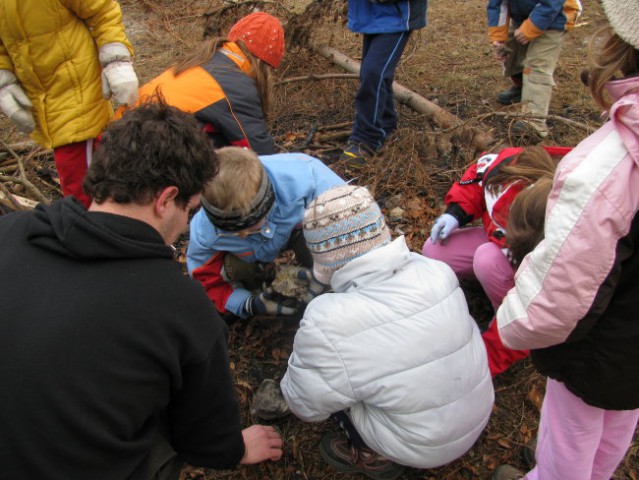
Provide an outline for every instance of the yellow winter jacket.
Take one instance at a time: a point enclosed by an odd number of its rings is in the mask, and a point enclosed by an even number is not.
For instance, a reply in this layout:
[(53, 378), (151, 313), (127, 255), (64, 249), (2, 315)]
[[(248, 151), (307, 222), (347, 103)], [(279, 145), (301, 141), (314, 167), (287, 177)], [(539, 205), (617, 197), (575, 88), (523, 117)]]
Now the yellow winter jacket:
[(103, 99), (101, 83), (101, 69), (97, 50), (104, 44), (118, 42), (126, 45), (132, 53), (132, 48), (125, 34), (120, 6), (113, 0), (1, 0), (0, 5), (0, 69), (7, 69), (15, 74), (32, 103), (36, 129), (31, 135), (34, 140), (45, 147), (51, 148), (96, 137), (109, 120), (113, 113), (111, 103)]

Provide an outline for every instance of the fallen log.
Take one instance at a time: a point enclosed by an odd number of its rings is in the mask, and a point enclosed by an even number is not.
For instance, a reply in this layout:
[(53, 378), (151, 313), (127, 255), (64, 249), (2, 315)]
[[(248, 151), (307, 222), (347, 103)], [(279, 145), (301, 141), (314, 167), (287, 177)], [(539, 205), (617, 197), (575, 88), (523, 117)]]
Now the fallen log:
[[(430, 118), (442, 129), (451, 129), (458, 128), (472, 132), (472, 143), (479, 150), (488, 150), (494, 141), (491, 135), (486, 132), (480, 131), (476, 128), (466, 126), (462, 120), (424, 97), (394, 81), (393, 88), (395, 98), (401, 103), (408, 106), (417, 112), (427, 115)], [(309, 48), (349, 72), (358, 74), (360, 69), (360, 63), (335, 49), (326, 45), (319, 45), (312, 42), (308, 42)]]

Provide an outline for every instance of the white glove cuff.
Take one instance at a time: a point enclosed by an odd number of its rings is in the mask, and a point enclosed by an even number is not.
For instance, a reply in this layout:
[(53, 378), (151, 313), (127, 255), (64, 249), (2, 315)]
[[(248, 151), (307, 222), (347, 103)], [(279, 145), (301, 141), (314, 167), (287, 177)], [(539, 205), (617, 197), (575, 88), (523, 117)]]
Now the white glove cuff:
[(118, 61), (131, 62), (131, 56), (129, 51), (127, 47), (123, 44), (118, 42), (108, 43), (99, 48), (99, 59), (100, 63), (103, 67), (113, 62)]
[(9, 70), (4, 69), (0, 69), (0, 88), (3, 88), (8, 85), (15, 83), (17, 83), (17, 79), (13, 72)]

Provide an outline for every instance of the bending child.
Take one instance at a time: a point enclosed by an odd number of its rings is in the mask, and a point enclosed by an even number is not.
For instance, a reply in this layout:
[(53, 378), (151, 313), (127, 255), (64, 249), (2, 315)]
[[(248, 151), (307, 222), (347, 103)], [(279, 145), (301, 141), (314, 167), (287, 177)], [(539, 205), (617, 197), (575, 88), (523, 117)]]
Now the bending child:
[(266, 125), (269, 114), (273, 85), (273, 71), (280, 66), (285, 51), (284, 32), (279, 20), (264, 12), (255, 12), (241, 19), (231, 28), (226, 38), (216, 38), (207, 40), (180, 62), (140, 88), (140, 102), (147, 102), (159, 94), (166, 103), (188, 113), (192, 113), (203, 125), (205, 130), (213, 140), (216, 147), (233, 145), (252, 149), (261, 155), (275, 153), (274, 141)]
[[(504, 295), (514, 286), (514, 270), (509, 258), (506, 236), (509, 210), (512, 203), (519, 193), (542, 177), (552, 176), (556, 167), (556, 161), (551, 157), (561, 157), (571, 150), (565, 147), (506, 148), (497, 153), (485, 154), (464, 173), (461, 179), (452, 186), (445, 198), (446, 211), (434, 221), (429, 240), (424, 243), (422, 252), (424, 256), (442, 261), (448, 264), (460, 279), (478, 280), (495, 309), (500, 305)], [(484, 226), (458, 228), (481, 218)]]
[[(190, 276), (201, 282), (219, 312), (245, 318), (257, 315), (296, 315), (302, 306), (294, 298), (282, 296), (267, 286), (273, 279), (272, 269), (266, 268), (283, 250), (292, 249), (298, 262), (305, 267), (312, 266), (312, 259), (304, 243), (301, 227), (304, 210), (316, 197), (331, 187), (345, 182), (319, 160), (301, 153), (281, 154), (259, 157), (248, 148), (226, 147), (218, 150), (219, 174), (206, 186), (202, 199), (202, 208), (195, 215), (190, 224), (190, 240), (187, 251), (187, 265)], [(311, 278), (303, 278), (311, 284), (311, 292), (319, 293)]]
[[(547, 176), (539, 179), (532, 185), (523, 190), (514, 200), (510, 209), (506, 239), (509, 249), (509, 258), (514, 268), (519, 266), (527, 254), (531, 252), (544, 237), (545, 212), (548, 198), (552, 185), (552, 176)], [(513, 350), (504, 346), (499, 336), (497, 328), (497, 323), (493, 318), (486, 331), (481, 334), (487, 351), (490, 372), (493, 377), (505, 371), (517, 361), (529, 356), (529, 350)]]
[(394, 463), (420, 468), (437, 467), (462, 456), (474, 443), (486, 425), (491, 412), (494, 395), (480, 332), (469, 312), (464, 295), (450, 267), (410, 251), (403, 236), (392, 240), (380, 208), (366, 188), (345, 185), (330, 189), (311, 203), (304, 216), (304, 235), (314, 260), (313, 272), (317, 280), (332, 287), (333, 293), (325, 293), (308, 304), (294, 341), (294, 347), (281, 388), (291, 411), (303, 420), (317, 422), (332, 416), (341, 423), (348, 436), (330, 432), (321, 439), (320, 450), (326, 461), (342, 472), (357, 472), (377, 478), (393, 479), (401, 474), (403, 467)]

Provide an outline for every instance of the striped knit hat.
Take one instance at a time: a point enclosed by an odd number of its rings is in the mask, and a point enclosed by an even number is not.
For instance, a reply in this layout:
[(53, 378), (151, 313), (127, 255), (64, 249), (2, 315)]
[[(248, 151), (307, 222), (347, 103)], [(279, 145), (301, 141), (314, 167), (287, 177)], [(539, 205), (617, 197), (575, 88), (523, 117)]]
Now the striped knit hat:
[(352, 260), (391, 242), (391, 237), (382, 212), (367, 188), (348, 185), (341, 185), (330, 189), (314, 200), (305, 211), (303, 228), (305, 239), (314, 261), (313, 273), (318, 281), (324, 284), (329, 284), (333, 273)]

